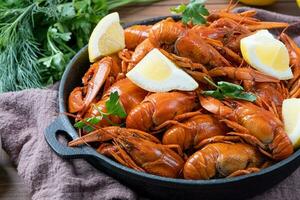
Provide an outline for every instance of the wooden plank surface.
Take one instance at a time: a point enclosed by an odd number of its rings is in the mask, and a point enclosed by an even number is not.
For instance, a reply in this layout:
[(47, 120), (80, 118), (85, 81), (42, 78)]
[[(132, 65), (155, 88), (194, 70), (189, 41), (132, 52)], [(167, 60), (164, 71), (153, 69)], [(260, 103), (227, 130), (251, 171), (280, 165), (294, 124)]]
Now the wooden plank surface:
[[(28, 189), (21, 178), (17, 174), (16, 169), (11, 165), (7, 156), (1, 149), (1, 140), (0, 142), (0, 200), (25, 200), (30, 199)], [(121, 16), (122, 21), (127, 22), (135, 21), (157, 16), (170, 15), (169, 8), (179, 4), (183, 2), (188, 2), (188, 0), (166, 0), (159, 2), (146, 6), (127, 6), (118, 11)], [(264, 8), (269, 10), (292, 15), (296, 15), (300, 16), (300, 10), (297, 6), (294, 0), (279, 0), (276, 4)], [(207, 0), (207, 7), (210, 9), (218, 9), (223, 8), (227, 6), (227, 0)], [(241, 6), (240, 4), (237, 6)], [(51, 197), (48, 198), (51, 199)]]
[[(167, 0), (159, 2), (149, 5), (151, 6), (141, 6), (143, 5), (135, 6), (127, 6), (123, 8), (123, 9), (119, 11), (122, 21), (126, 22), (130, 22), (149, 18), (157, 16), (170, 15), (169, 8), (177, 5), (183, 2), (185, 3), (189, 0)], [(285, 14), (294, 15), (300, 16), (300, 9), (297, 7), (296, 0), (279, 0), (276, 4), (266, 7), (261, 7), (269, 10)], [(217, 9), (225, 8), (228, 4), (229, 0), (208, 0), (206, 4), (207, 4), (207, 8), (212, 10)], [(243, 6), (245, 5), (239, 4), (237, 6)]]

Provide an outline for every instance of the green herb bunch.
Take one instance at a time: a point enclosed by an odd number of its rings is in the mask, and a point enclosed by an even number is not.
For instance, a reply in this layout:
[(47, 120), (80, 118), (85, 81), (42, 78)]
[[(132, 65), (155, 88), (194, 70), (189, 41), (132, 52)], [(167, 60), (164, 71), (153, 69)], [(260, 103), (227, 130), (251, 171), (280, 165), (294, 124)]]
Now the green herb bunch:
[(51, 84), (60, 79), (68, 62), (77, 51), (86, 44), (93, 29), (100, 19), (107, 14), (113, 9), (132, 3), (148, 3), (156, 0), (64, 0), (2, 0), (0, 3), (0, 92), (12, 91), (30, 88), (42, 87)]

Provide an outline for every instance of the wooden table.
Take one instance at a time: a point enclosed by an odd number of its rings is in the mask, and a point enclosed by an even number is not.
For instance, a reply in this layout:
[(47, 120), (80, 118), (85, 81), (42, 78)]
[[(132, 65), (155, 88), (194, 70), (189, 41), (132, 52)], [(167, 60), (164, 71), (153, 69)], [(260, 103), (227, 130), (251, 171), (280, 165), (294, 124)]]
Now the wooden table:
[[(26, 186), (23, 182), (21, 178), (17, 174), (16, 169), (11, 165), (7, 156), (1, 149), (1, 141), (0, 143), (0, 200), (23, 200), (30, 199), (30, 195)], [(188, 0), (180, 1), (182, 0), (166, 0), (146, 6), (127, 6), (122, 9), (119, 12), (123, 21), (127, 22), (144, 19), (157, 16), (168, 15), (170, 14), (169, 9), (171, 7), (173, 7), (183, 2), (188, 2)], [(300, 15), (300, 9), (298, 9), (296, 5), (295, 0), (279, 0), (278, 3), (268, 7), (266, 9), (282, 13), (294, 15)], [(207, 0), (207, 7), (210, 9), (216, 9), (223, 8), (227, 6), (227, 0)]]
[[(124, 22), (140, 20), (157, 16), (170, 15), (169, 7), (170, 8), (180, 4), (181, 3), (186, 3), (190, 1), (188, 0), (165, 0), (153, 4), (149, 6), (128, 6), (123, 9), (119, 12), (121, 16), (121, 18)], [(265, 9), (291, 15), (296, 15), (300, 16), (300, 10), (297, 6), (296, 4), (296, 0), (276, 0), (279, 1), (275, 4), (271, 6), (265, 7)], [(216, 9), (225, 8), (228, 4), (229, 0), (207, 0), (206, 7), (209, 9)], [(242, 4), (237, 5), (242, 7)]]

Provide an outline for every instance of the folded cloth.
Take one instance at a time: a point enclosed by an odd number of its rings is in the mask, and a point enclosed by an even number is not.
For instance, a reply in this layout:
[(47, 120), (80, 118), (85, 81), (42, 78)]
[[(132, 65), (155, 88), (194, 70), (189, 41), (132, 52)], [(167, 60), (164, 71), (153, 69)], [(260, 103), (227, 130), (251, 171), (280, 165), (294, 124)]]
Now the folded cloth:
[[(49, 147), (45, 141), (43, 134), (46, 128), (58, 115), (58, 106), (57, 91), (54, 87), (53, 89), (35, 89), (6, 93), (0, 95), (0, 132), (3, 149), (7, 152), (17, 169), (19, 175), (23, 178), (31, 193), (32, 199), (49, 199), (53, 200), (57, 199), (61, 200), (94, 199), (138, 199), (137, 195), (132, 191), (112, 178), (97, 170), (88, 163), (83, 160), (64, 160), (57, 156)], [(271, 199), (275, 200), (284, 199), (299, 199), (300, 193), (300, 167), (295, 173), (273, 188), (260, 195), (253, 198), (254, 200), (265, 199)], [(263, 10), (258, 10), (258, 15), (261, 19), (273, 21), (273, 20), (284, 21), (291, 23), (300, 20), (299, 18), (271, 13)], [(289, 34), (299, 36), (300, 27), (289, 29)], [(247, 10), (249, 8), (239, 8), (235, 11), (239, 12)], [(299, 37), (297, 39), (300, 45)]]
[(46, 128), (58, 115), (57, 90), (45, 89), (34, 89), (18, 92), (5, 93), (0, 95), (0, 130), (3, 149), (7, 152), (13, 162), (17, 167), (18, 174), (23, 178), (31, 193), (33, 199), (39, 200), (43, 199), (60, 200), (95, 199), (100, 200), (125, 199), (136, 199), (134, 192), (107, 175), (98, 171), (84, 160), (65, 160), (57, 156), (49, 147), (44, 138), (44, 132)]

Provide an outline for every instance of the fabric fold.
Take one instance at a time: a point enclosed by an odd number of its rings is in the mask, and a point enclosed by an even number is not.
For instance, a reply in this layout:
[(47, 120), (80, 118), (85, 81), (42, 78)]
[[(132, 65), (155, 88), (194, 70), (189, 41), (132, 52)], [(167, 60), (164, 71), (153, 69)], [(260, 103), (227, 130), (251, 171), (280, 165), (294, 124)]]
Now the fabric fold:
[(135, 193), (114, 179), (99, 171), (82, 159), (69, 160), (65, 160), (56, 155), (49, 147), (44, 138), (44, 132), (46, 128), (58, 115), (57, 91), (48, 89), (34, 89), (17, 92), (5, 93), (0, 95), (0, 129), (2, 145), (3, 149), (7, 152), (14, 165), (16, 165), (18, 173), (24, 180), (24, 182), (28, 187), (34, 200), (49, 199), (69, 200), (82, 199), (99, 199), (108, 200), (117, 199), (128, 200), (136, 199)]

